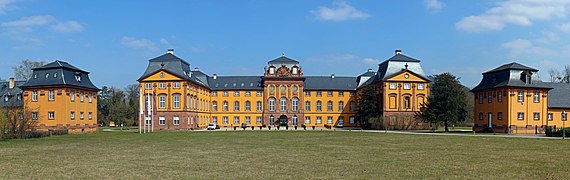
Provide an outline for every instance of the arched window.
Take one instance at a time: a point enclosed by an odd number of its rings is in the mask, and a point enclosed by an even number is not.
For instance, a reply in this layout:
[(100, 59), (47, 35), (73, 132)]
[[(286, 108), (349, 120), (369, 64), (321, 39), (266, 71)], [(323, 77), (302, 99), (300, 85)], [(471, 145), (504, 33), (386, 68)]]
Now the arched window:
[(272, 114), (269, 118), (269, 123), (272, 127), (274, 125), (275, 119), (273, 115)]
[(159, 108), (166, 108), (166, 96), (164, 95), (159, 95)]
[(332, 111), (333, 109), (333, 102), (332, 101), (328, 101), (327, 104), (327, 109), (328, 111)]
[(316, 106), (316, 110), (318, 111), (322, 111), (322, 102), (321, 101), (317, 101)]
[(262, 111), (262, 102), (261, 101), (257, 101), (256, 104), (256, 110), (258, 111)]
[(295, 114), (292, 118), (292, 122), (294, 126), (297, 126), (298, 124), (298, 118)]
[(270, 99), (269, 97), (269, 109), (270, 111), (274, 111), (275, 109), (275, 98), (271, 97)]
[(229, 102), (225, 101), (223, 103), (223, 111), (228, 111), (228, 103)]
[(404, 109), (410, 109), (411, 107), (411, 103), (410, 98), (411, 100), (410, 96), (404, 96)]
[(176, 94), (172, 96), (173, 98), (173, 108), (178, 109), (179, 109), (181, 104), (180, 103), (180, 95), (178, 94)]
[(250, 101), (246, 101), (245, 104), (245, 110), (247, 111), (251, 111), (251, 105)]
[(271, 85), (270, 86), (270, 92), (274, 92), (275, 88), (275, 86)]
[(239, 101), (235, 101), (234, 104), (234, 111), (239, 111), (240, 109), (240, 105)]
[(217, 101), (213, 101), (212, 104), (212, 109), (213, 111), (217, 111)]
[(344, 102), (343, 101), (339, 101), (338, 105), (338, 109), (339, 111), (343, 111), (344, 109)]
[(305, 105), (306, 105), (305, 109), (306, 111), (310, 111), (311, 103), (310, 101), (306, 101)]
[(281, 88), (281, 93), (287, 92), (286, 91), (286, 89), (285, 85), (282, 85)]
[(356, 109), (356, 103), (354, 101), (350, 101), (350, 111), (355, 111)]
[(298, 98), (294, 97), (292, 100), (292, 109), (293, 111), (297, 111), (298, 109)]
[(286, 111), (287, 109), (287, 99), (283, 97), (283, 98), (280, 99), (280, 107), (281, 111)]

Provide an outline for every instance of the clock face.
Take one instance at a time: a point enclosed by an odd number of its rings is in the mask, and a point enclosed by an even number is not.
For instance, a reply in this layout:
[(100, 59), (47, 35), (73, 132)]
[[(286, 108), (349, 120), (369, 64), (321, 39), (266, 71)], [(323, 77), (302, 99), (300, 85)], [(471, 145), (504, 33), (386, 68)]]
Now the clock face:
[(409, 74), (405, 74), (404, 76), (407, 80), (409, 78)]

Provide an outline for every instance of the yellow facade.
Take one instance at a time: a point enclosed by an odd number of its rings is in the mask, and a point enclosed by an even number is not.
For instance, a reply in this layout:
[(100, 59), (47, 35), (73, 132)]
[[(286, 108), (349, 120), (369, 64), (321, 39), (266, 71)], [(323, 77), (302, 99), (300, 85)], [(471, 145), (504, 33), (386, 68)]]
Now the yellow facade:
[(413, 112), (418, 111), (422, 104), (426, 102), (429, 95), (429, 80), (409, 72), (402, 72), (394, 76), (381, 83), (382, 89), (383, 89), (382, 94), (384, 106), (383, 112)]
[[(324, 90), (321, 91), (317, 90), (312, 90), (310, 91), (305, 91), (303, 95), (304, 102), (300, 103), (304, 107), (304, 115), (305, 119), (302, 120), (306, 126), (312, 126), (321, 127), (326, 125), (335, 126), (356, 126), (355, 121), (357, 110), (357, 97), (355, 91), (346, 91)], [(305, 108), (309, 102), (309, 109)]]

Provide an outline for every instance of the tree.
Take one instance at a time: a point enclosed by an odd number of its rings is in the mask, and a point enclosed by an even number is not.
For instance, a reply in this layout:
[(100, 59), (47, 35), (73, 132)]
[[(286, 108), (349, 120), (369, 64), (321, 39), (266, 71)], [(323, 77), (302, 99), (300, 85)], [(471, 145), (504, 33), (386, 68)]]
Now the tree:
[(127, 86), (125, 90), (127, 98), (126, 103), (128, 111), (127, 112), (127, 119), (133, 123), (128, 123), (128, 126), (134, 126), (138, 124), (138, 120), (139, 102), (139, 88), (138, 84), (132, 84)]
[(45, 61), (35, 61), (27, 60), (23, 60), (16, 66), (12, 67), (14, 71), (15, 77), (16, 80), (20, 80), (24, 81), (30, 79), (32, 76), (33, 71), (32, 70), (33, 68), (37, 68), (43, 66), (45, 63)]
[(455, 76), (449, 73), (444, 73), (435, 76), (433, 85), (431, 87), (431, 94), (427, 99), (427, 103), (421, 105), (420, 111), (416, 113), (415, 117), (425, 122), (434, 123), (443, 123), (445, 128), (445, 132), (449, 132), (449, 125), (453, 123), (465, 121), (467, 113), (466, 106), (466, 96), (463, 87)]
[(562, 72), (559, 71), (555, 69), (550, 69), (548, 72), (550, 76), (551, 80), (551, 82), (560, 83), (570, 83), (570, 65), (566, 65), (562, 71)]
[(367, 87), (363, 88), (359, 96), (358, 103), (358, 114), (357, 123), (361, 125), (369, 126), (369, 124), (368, 120), (374, 118), (379, 118), (378, 97), (374, 87), (372, 86), (365, 86)]
[(1, 108), (0, 109), (0, 136), (3, 138), (24, 138), (29, 137), (30, 130), (31, 130), (37, 125), (37, 121), (32, 118), (32, 112), (38, 112), (38, 109), (32, 109), (25, 107), (19, 106), (15, 104), (9, 104)]

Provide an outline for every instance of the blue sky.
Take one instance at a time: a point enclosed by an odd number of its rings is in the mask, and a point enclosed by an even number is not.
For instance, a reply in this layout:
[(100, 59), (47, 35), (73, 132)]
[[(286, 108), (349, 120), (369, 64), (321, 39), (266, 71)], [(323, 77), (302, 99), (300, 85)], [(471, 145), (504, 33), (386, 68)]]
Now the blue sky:
[(91, 72), (91, 78), (98, 87), (111, 86), (124, 87), (135, 82), (146, 68), (148, 59), (164, 54), (169, 47), (175, 49), (175, 54), (208, 74), (229, 75), (261, 75), (267, 61), (279, 57), (282, 53), (301, 62), (305, 75), (320, 75), (355, 76), (371, 68), (376, 70), (378, 63), (392, 56), (395, 49), (402, 49), (404, 54), (420, 59), (424, 70), (428, 74), (450, 72), (460, 77), (465, 86), (473, 87), (480, 81), (482, 72), (505, 63), (516, 61), (540, 69), (540, 75), (544, 80), (548, 79), (548, 70), (570, 64), (570, 17), (570, 0), (460, 0), (374, 1), (365, 0), (309, 1), (263, 1), (259, 0), (229, 1), (138, 1), (132, 0), (110, 1), (87, 1), (65, 0), (52, 1), (32, 0), (0, 0), (0, 77), (6, 79), (13, 75), (11, 67), (23, 59), (51, 61), (59, 59)]

